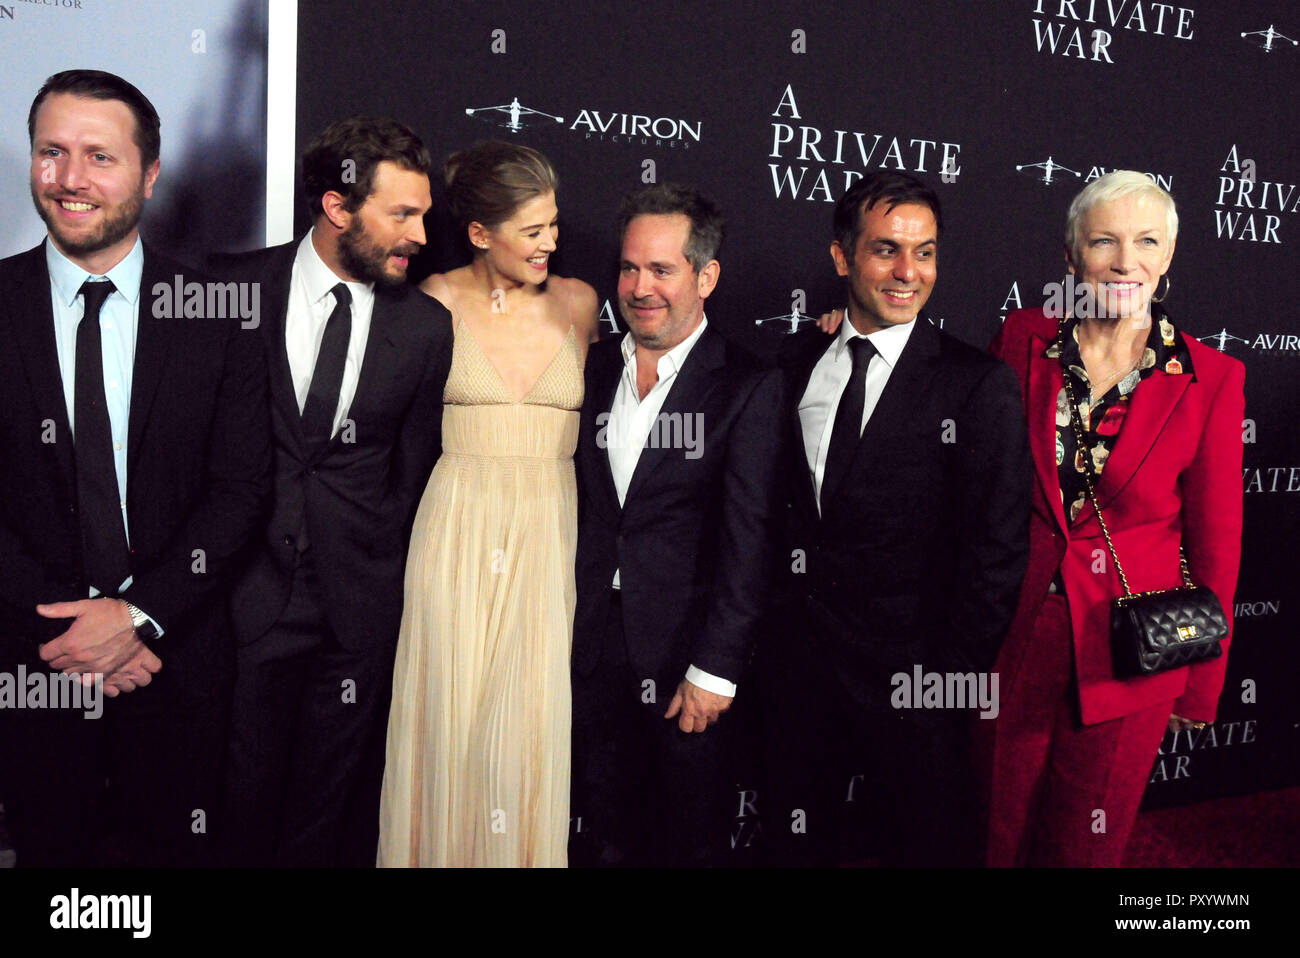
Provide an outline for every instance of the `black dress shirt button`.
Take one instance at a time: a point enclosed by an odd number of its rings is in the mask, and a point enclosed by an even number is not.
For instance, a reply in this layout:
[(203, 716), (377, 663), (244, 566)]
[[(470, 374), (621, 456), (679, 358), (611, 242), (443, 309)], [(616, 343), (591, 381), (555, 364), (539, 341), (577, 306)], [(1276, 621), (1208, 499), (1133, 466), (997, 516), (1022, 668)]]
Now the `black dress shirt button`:
[(285, 535), (282, 540), (284, 545), (288, 546), (292, 546), (295, 544), (295, 540), (293, 536), (289, 535)]

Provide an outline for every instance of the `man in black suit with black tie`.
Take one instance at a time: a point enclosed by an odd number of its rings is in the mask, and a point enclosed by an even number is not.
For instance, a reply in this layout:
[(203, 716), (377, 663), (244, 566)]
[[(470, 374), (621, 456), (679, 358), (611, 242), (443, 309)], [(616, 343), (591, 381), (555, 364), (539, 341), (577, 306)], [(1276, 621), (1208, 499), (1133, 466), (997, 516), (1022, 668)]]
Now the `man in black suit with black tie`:
[(937, 329), (920, 313), (935, 283), (941, 216), (937, 195), (914, 176), (877, 171), (857, 181), (836, 205), (831, 255), (848, 288), (847, 318), (832, 340), (813, 332), (786, 365), (785, 511), (779, 613), (771, 619), (759, 654), (767, 780), (760, 797), (767, 840), (777, 863), (837, 864), (837, 820), (852, 773), (866, 773), (856, 796), (871, 805), (886, 865), (973, 864), (977, 818), (966, 731), (976, 702), (939, 701), (936, 708), (919, 708), (909, 686), (918, 675), (962, 676), (996, 692), (988, 674), (1010, 621), (1027, 560), (1030, 461), (1015, 375), (1005, 365)]
[(303, 153), (303, 173), (314, 224), (310, 233), (286, 245), (220, 259), (218, 270), (227, 277), (260, 283), (274, 444), (274, 504), (259, 547), (233, 595), (238, 661), (227, 783), (231, 861), (242, 864), (374, 866), (378, 838), (378, 809), (393, 663), (402, 607), (403, 577), (411, 519), (440, 449), (441, 397), (450, 363), (451, 321), (446, 309), (405, 282), (409, 260), (426, 241), (422, 218), (431, 206), (427, 150), (408, 128), (390, 119), (355, 116), (332, 123)]
[(766, 590), (767, 525), (774, 489), (772, 467), (778, 453), (779, 376), (725, 340), (704, 316), (704, 303), (718, 280), (722, 219), (714, 204), (689, 188), (662, 184), (627, 196), (620, 213), (621, 255), (618, 304), (631, 332), (592, 346), (586, 365), (586, 391), (576, 459), (580, 491), (576, 608), (573, 651), (574, 811), (584, 827), (572, 843), (574, 864), (717, 864), (725, 848), (733, 796), (737, 725), (727, 712), (744, 677)]
[[(199, 275), (158, 253), (139, 238), (140, 213), (159, 173), (159, 117), (147, 98), (121, 77), (99, 71), (71, 70), (49, 77), (30, 108), (31, 192), (49, 238), (35, 249), (0, 262), (0, 442), (4, 495), (0, 510), (0, 784), (19, 866), (200, 864), (214, 859), (211, 839), (233, 664), (233, 640), (226, 605), (235, 564), (254, 534), (269, 487), (270, 456), (265, 366), (258, 336)], [(113, 701), (78, 710), (77, 696), (53, 695), (68, 676), (83, 676)], [(201, 294), (179, 303), (177, 289)]]

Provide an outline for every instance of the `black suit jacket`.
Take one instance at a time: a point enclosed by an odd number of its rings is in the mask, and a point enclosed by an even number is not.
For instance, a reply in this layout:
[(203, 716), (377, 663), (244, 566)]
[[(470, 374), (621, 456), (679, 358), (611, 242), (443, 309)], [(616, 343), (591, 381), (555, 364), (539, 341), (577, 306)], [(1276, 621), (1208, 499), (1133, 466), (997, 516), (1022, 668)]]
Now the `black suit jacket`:
[(888, 708), (891, 675), (920, 663), (926, 671), (969, 671), (990, 669), (1010, 623), (1027, 560), (1031, 471), (1023, 413), (1014, 374), (1005, 364), (939, 330), (921, 316), (863, 432), (848, 474), (818, 512), (797, 409), (816, 362), (836, 341), (815, 330), (798, 336), (785, 368), (787, 405), (783, 416), (786, 439), (781, 593), (788, 627), (819, 640), (820, 653), (831, 657), (849, 692), (863, 705)]
[(747, 664), (753, 635), (766, 600), (769, 521), (775, 491), (774, 472), (779, 447), (780, 371), (765, 368), (709, 326), (691, 350), (662, 406), (661, 417), (694, 415), (703, 428), (699, 455), (672, 448), (644, 448), (621, 508), (602, 436), (624, 365), (619, 338), (606, 339), (591, 347), (586, 364), (586, 392), (576, 459), (580, 495), (573, 667), (579, 675), (589, 675), (598, 663), (615, 570), (620, 570), (623, 622), (630, 661), (639, 674), (671, 692), (690, 665), (738, 683)]
[[(258, 336), (234, 318), (161, 318), (155, 314), (154, 286), (206, 280), (201, 274), (160, 255), (145, 244), (128, 427), (127, 498), (133, 583), (124, 596), (156, 619), (166, 632), (155, 644), (170, 689), (202, 692), (230, 661), (230, 635), (225, 603), (235, 567), (256, 529), (269, 486), (270, 445), (266, 401), (266, 370)], [(30, 647), (64, 632), (68, 622), (38, 617), (35, 604), (87, 598), (77, 507), (74, 449), (56, 351), (45, 244), (0, 262), (0, 433), (4, 495), (0, 502), (0, 630)], [(148, 688), (131, 694), (148, 698)]]
[(233, 610), (241, 643), (262, 637), (286, 606), (300, 544), (308, 544), (320, 586), (319, 598), (328, 623), (344, 648), (358, 650), (396, 641), (402, 606), (403, 576), (409, 532), (415, 509), (440, 450), (442, 393), (450, 366), (452, 333), (450, 313), (436, 301), (410, 286), (377, 287), (361, 374), (348, 414), (353, 429), (339, 431), (327, 445), (314, 447), (304, 441), (287, 355), (285, 333), (292, 267), (301, 238), (282, 246), (216, 258), (213, 269), (226, 279), (260, 283), (260, 331), (269, 369), (274, 458), (274, 495), (271, 514), (255, 556), (235, 590)]

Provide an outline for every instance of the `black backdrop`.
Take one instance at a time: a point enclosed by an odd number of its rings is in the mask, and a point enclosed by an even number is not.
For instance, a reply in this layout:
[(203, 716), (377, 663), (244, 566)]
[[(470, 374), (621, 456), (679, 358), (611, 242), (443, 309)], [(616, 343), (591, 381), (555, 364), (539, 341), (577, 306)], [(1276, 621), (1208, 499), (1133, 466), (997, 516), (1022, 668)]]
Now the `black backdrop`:
[[(929, 310), (937, 323), (970, 343), (986, 345), (1009, 309), (1043, 303), (1043, 285), (1063, 278), (1062, 231), (1068, 201), (1086, 181), (1116, 167), (1145, 171), (1173, 193), (1182, 219), (1167, 307), (1184, 329), (1212, 342), (1247, 365), (1246, 527), (1235, 642), (1217, 726), (1166, 739), (1147, 794), (1148, 806), (1253, 791), (1300, 781), (1300, 672), (1294, 551), (1300, 502), (1300, 459), (1295, 428), (1300, 362), (1296, 248), (1300, 241), (1300, 159), (1294, 149), (1300, 49), (1277, 33), (1300, 37), (1300, 8), (1291, 0), (1150, 2), (1146, 0), (869, 0), (857, 4), (483, 3), (311, 1), (299, 7), (298, 150), (327, 122), (352, 112), (388, 113), (412, 125), (438, 158), (484, 138), (516, 139), (547, 152), (560, 171), (561, 236), (552, 271), (595, 284), (614, 330), (615, 242), (611, 224), (620, 194), (650, 179), (689, 181), (717, 198), (730, 220), (720, 285), (709, 305), (710, 319), (767, 352), (789, 325), (764, 318), (823, 312), (842, 298), (828, 255), (832, 204), (853, 174), (882, 166), (916, 172), (939, 191), (945, 214), (940, 276)], [(416, 273), (459, 264), (436, 184), (429, 244)], [(504, 109), (515, 97), (524, 109), (514, 130)]]

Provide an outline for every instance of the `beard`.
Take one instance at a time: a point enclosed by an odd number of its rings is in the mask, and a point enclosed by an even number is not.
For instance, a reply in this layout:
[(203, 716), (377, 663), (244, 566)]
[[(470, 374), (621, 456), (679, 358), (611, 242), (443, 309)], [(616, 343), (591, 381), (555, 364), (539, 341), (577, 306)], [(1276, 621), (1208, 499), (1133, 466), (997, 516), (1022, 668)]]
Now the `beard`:
[(636, 305), (654, 305), (643, 301), (639, 303), (635, 300), (620, 300), (620, 310), (628, 330), (630, 331), (637, 346), (656, 351), (671, 348), (686, 337), (677, 338), (684, 324), (682, 317), (675, 315), (672, 305), (664, 304), (664, 322), (657, 328), (653, 328), (636, 317), (632, 307)]
[(137, 227), (141, 218), (144, 199), (143, 189), (139, 190), (124, 202), (114, 207), (99, 207), (104, 216), (97, 227), (89, 233), (69, 233), (58, 219), (46, 209), (42, 199), (48, 199), (55, 204), (65, 197), (54, 199), (42, 196), (33, 184), (31, 191), (33, 203), (49, 234), (60, 250), (69, 255), (82, 256), (95, 253), (108, 248), (129, 236)]
[(410, 258), (418, 253), (419, 247), (412, 244), (385, 250), (375, 242), (364, 228), (359, 216), (354, 216), (350, 225), (339, 237), (338, 247), (340, 263), (349, 274), (365, 282), (371, 282), (381, 286), (394, 287), (403, 285), (406, 280), (406, 269), (395, 274), (389, 271), (387, 264), (390, 254)]

